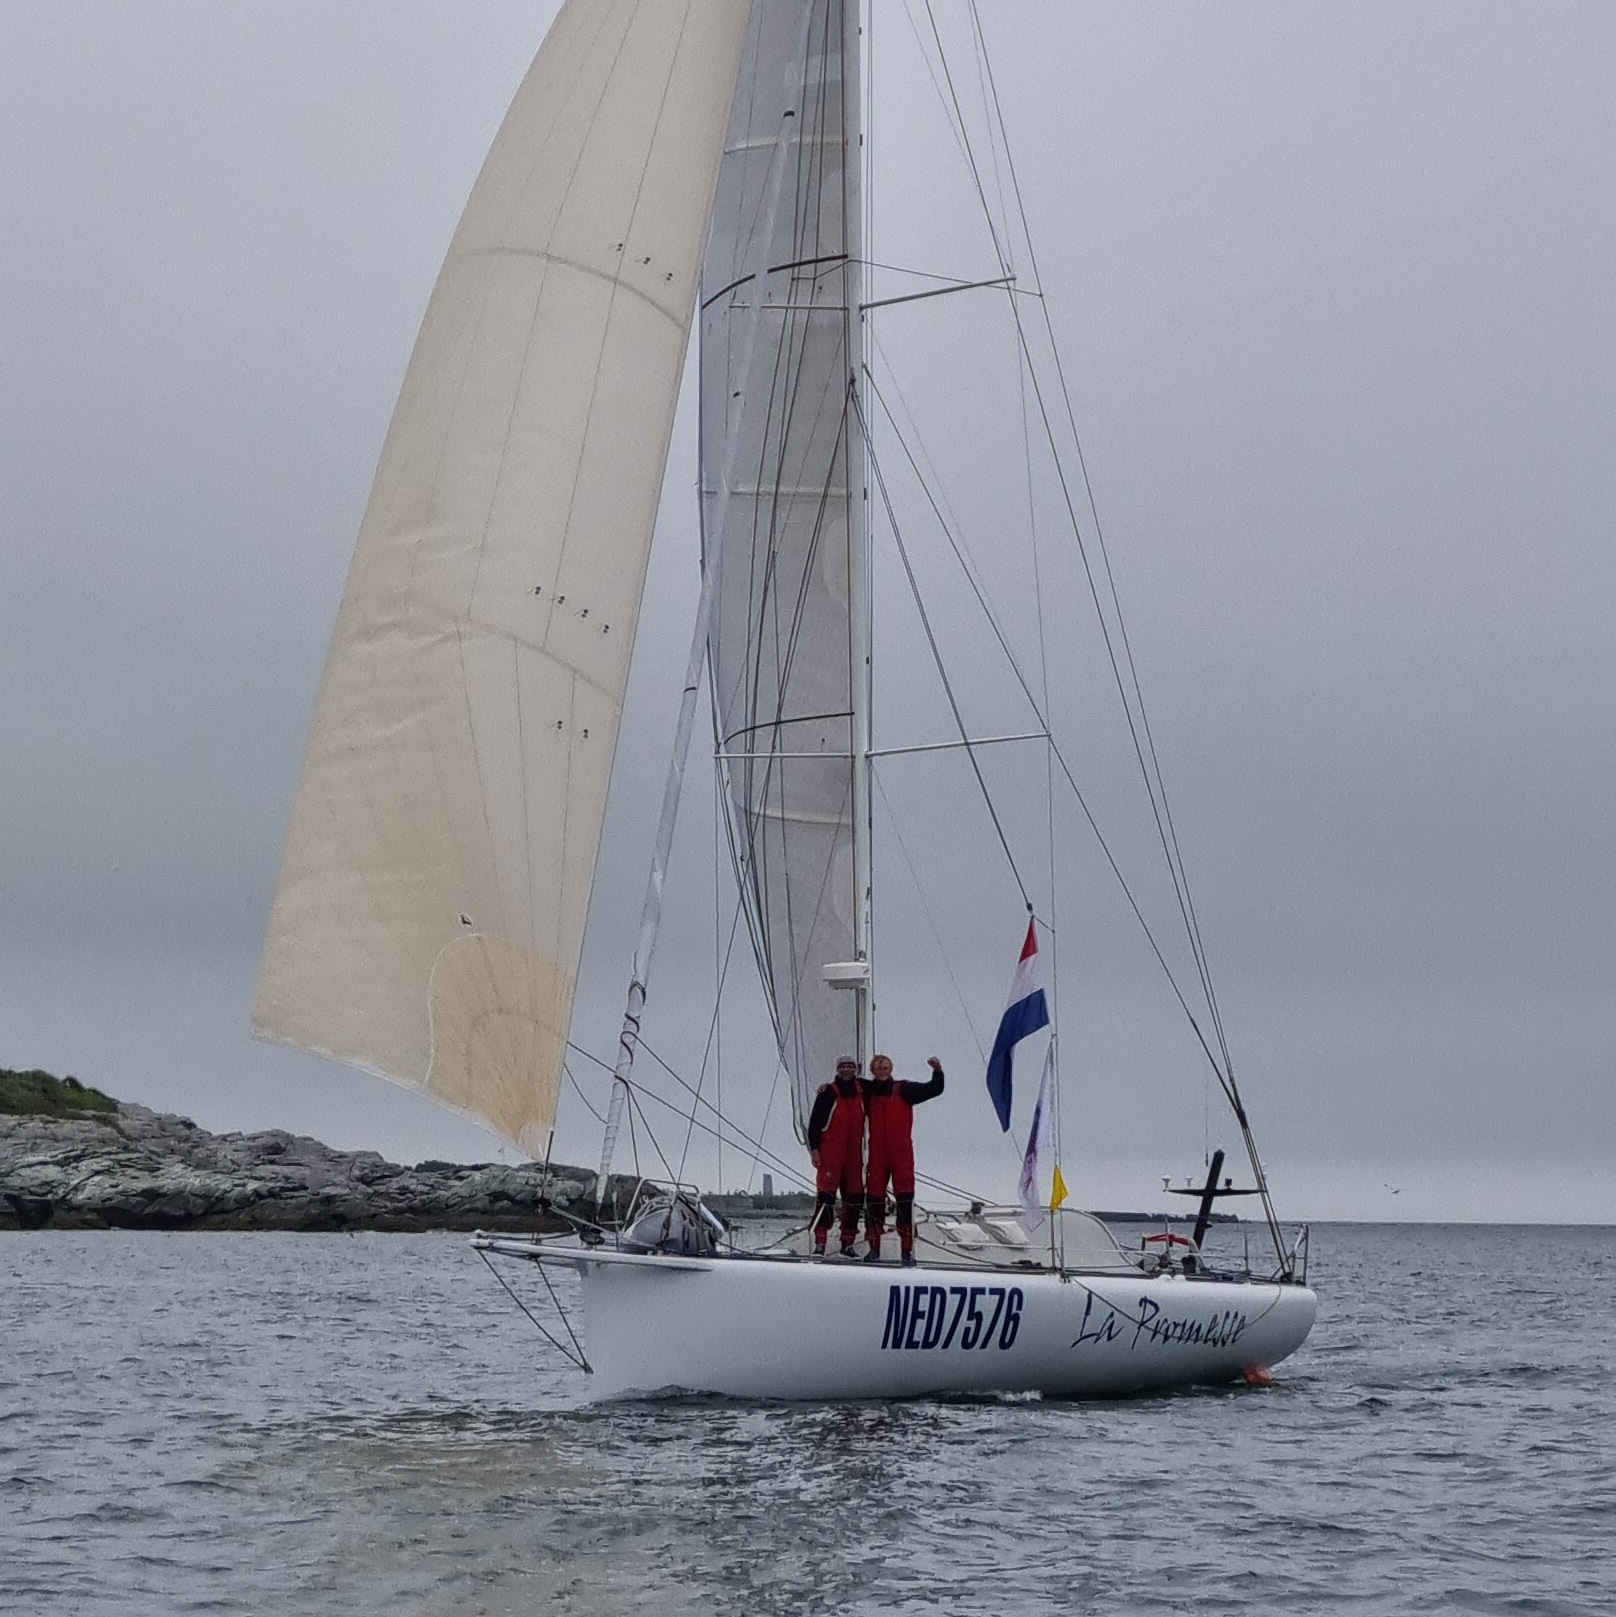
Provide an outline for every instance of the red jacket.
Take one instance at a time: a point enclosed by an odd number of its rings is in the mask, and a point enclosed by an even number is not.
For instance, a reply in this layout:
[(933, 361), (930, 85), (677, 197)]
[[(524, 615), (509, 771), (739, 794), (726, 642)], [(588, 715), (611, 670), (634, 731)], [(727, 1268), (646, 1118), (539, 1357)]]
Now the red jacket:
[(914, 1167), (912, 1132), (913, 1107), (944, 1092), (944, 1075), (940, 1067), (926, 1083), (895, 1080), (861, 1080), (869, 1122), (869, 1193), (884, 1193), (886, 1179), (890, 1173), (895, 1192), (913, 1193)]
[(809, 1150), (817, 1152), (816, 1189), (822, 1196), (840, 1190), (846, 1207), (855, 1209), (863, 1194), (865, 1104), (856, 1078), (844, 1085), (838, 1080), (820, 1088), (808, 1125)]

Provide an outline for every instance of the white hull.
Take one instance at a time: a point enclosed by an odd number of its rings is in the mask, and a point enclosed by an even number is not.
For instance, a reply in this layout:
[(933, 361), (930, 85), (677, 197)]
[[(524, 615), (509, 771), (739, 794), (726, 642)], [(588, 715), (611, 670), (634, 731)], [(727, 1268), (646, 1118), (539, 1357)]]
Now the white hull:
[(1188, 1279), (1178, 1276), (1063, 1275), (1033, 1271), (879, 1266), (723, 1257), (698, 1261), (614, 1254), (581, 1261), (586, 1342), (599, 1397), (690, 1392), (749, 1398), (823, 1400), (896, 1398), (938, 1394), (1035, 1393), (1057, 1397), (1108, 1396), (1197, 1384), (1224, 1384), (1290, 1356), (1305, 1339), (1317, 1313), (1317, 1295), (1303, 1286)]

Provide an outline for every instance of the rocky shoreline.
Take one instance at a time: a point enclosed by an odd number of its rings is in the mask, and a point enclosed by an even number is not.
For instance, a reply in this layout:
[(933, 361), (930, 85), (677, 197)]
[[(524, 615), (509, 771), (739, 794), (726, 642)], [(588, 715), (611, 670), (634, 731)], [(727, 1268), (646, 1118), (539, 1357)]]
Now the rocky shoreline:
[[(542, 1165), (421, 1163), (407, 1168), (370, 1151), (339, 1152), (312, 1138), (279, 1131), (214, 1135), (189, 1120), (120, 1102), (114, 1110), (65, 1116), (0, 1115), (0, 1229), (281, 1230), (308, 1231), (547, 1231), (565, 1228), (565, 1220), (539, 1205), (543, 1197), (559, 1212), (592, 1216), (594, 1174), (583, 1168), (551, 1164), (547, 1179)], [(811, 1205), (808, 1197), (709, 1197), (724, 1217), (798, 1214)], [(613, 1175), (608, 1196), (626, 1207), (637, 1182), (632, 1176)]]
[[(346, 1152), (283, 1130), (215, 1135), (188, 1119), (116, 1100), (71, 1078), (0, 1069), (0, 1231), (72, 1229), (299, 1231), (432, 1231), (551, 1232), (568, 1228), (570, 1218), (594, 1219), (594, 1172), (571, 1165), (419, 1163), (413, 1167), (392, 1163), (373, 1151)], [(811, 1195), (704, 1194), (704, 1204), (732, 1225), (759, 1219), (807, 1222), (814, 1202)], [(607, 1222), (628, 1211), (639, 1182), (634, 1175), (613, 1175), (607, 1189)], [(1183, 1223), (1182, 1209), (1165, 1215), (1102, 1211), (1096, 1215), (1109, 1223)], [(1215, 1222), (1238, 1222), (1231, 1214), (1218, 1214)]]

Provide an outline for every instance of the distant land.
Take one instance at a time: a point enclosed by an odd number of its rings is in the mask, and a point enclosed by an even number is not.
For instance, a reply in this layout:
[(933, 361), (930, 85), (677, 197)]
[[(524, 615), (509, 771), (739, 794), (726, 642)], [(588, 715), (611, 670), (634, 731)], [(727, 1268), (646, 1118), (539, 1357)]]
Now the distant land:
[[(576, 1216), (593, 1216), (594, 1171), (570, 1165), (420, 1163), (412, 1167), (391, 1163), (373, 1151), (337, 1151), (314, 1139), (277, 1130), (215, 1135), (186, 1119), (117, 1100), (70, 1077), (0, 1068), (0, 1229), (93, 1228), (188, 1230), (422, 1231), (427, 1230), (556, 1231), (568, 1225), (540, 1202)], [(707, 1199), (723, 1217), (808, 1215), (810, 1196), (732, 1196)], [(626, 1208), (638, 1182), (632, 1175), (613, 1175), (606, 1200)]]
[[(0, 1230), (74, 1229), (376, 1231), (557, 1231), (568, 1227), (560, 1213), (593, 1217), (594, 1171), (570, 1165), (423, 1162), (410, 1167), (392, 1163), (373, 1151), (336, 1151), (317, 1140), (279, 1130), (215, 1135), (187, 1119), (118, 1100), (71, 1077), (0, 1068)], [(704, 1202), (728, 1222), (787, 1217), (806, 1222), (813, 1204), (809, 1195), (705, 1195)], [(633, 1175), (612, 1175), (607, 1202), (626, 1209), (639, 1182)], [(1102, 1212), (1108, 1221), (1164, 1223), (1163, 1215)]]

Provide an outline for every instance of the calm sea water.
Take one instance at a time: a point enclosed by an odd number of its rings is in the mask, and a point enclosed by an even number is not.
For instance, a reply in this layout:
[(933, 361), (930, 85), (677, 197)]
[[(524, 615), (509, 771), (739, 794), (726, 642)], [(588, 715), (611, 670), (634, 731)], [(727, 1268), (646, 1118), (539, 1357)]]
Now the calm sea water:
[(1616, 1612), (1616, 1230), (1326, 1226), (1316, 1230), (1313, 1276), (1324, 1301), (1312, 1340), (1267, 1389), (1200, 1392), (1101, 1405), (978, 1401), (847, 1407), (682, 1403), (591, 1406), (583, 1378), (558, 1364), (459, 1237), (88, 1234), (0, 1235), (0, 1611), (23, 1613), (544, 1613), (1541, 1612)]

